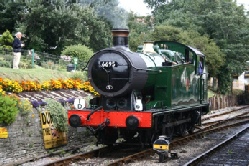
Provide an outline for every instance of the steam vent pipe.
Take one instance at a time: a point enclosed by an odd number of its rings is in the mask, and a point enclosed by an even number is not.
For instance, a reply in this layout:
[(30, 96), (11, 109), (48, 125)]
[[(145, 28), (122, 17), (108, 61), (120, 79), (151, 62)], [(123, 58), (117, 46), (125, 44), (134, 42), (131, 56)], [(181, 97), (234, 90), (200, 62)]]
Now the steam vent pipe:
[(112, 29), (113, 41), (113, 46), (123, 46), (128, 47), (128, 40), (129, 30), (124, 28), (114, 28)]

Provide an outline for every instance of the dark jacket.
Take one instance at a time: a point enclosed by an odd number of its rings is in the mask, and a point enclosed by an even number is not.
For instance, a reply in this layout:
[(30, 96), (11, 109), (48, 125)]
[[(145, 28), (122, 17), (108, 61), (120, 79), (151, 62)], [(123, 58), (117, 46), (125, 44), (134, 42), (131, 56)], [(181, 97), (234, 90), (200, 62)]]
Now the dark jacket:
[(22, 44), (20, 40), (17, 38), (15, 38), (13, 42), (13, 52), (21, 52), (21, 44)]

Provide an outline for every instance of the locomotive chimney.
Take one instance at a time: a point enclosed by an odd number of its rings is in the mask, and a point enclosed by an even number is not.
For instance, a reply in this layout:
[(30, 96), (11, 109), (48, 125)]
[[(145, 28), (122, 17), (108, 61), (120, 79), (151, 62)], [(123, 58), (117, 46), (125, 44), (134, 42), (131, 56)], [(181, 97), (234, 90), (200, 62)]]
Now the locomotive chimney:
[(124, 28), (113, 28), (112, 32), (113, 38), (113, 46), (123, 46), (128, 47), (128, 40), (129, 30)]

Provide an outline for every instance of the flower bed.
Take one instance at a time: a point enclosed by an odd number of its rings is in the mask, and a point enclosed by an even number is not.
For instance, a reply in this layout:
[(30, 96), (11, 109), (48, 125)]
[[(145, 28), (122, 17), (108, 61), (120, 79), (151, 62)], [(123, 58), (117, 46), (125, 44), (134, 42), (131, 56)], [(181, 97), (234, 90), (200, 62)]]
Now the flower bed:
[[(0, 106), (4, 107), (0, 112), (5, 117), (11, 117), (7, 113), (13, 115), (9, 121), (4, 120), (7, 118), (0, 119), (0, 124), (10, 125), (15, 119), (18, 112), (22, 115), (28, 115), (33, 109), (31, 108), (43, 107), (45, 108), (50, 106), (47, 101), (55, 101), (52, 103), (59, 103), (63, 106), (69, 106), (64, 109), (73, 107), (74, 100), (77, 98), (85, 98), (89, 101), (92, 97), (92, 93), (95, 97), (99, 95), (93, 88), (88, 81), (84, 82), (79, 79), (65, 79), (67, 80), (59, 79), (52, 79), (41, 83), (37, 81), (31, 81), (27, 80), (19, 82), (14, 80), (12, 80), (5, 78), (0, 78), (0, 100), (7, 101), (10, 102), (5, 102)], [(12, 99), (15, 104), (11, 104), (12, 108), (10, 109), (13, 111), (6, 111), (5, 106), (10, 107), (5, 104), (11, 103)], [(15, 112), (14, 108), (19, 109)], [(84, 92), (88, 92), (91, 94), (88, 94)], [(55, 110), (58, 108), (56, 106)], [(49, 111), (54, 111), (53, 109)]]
[(4, 94), (7, 92), (17, 93), (24, 92), (28, 92), (47, 91), (52, 91), (56, 90), (67, 89), (84, 90), (85, 92), (89, 92), (94, 95), (97, 96), (99, 95), (90, 84), (90, 82), (89, 81), (83, 82), (82, 80), (78, 79), (65, 79), (67, 80), (59, 79), (52, 79), (41, 83), (37, 81), (31, 81), (27, 80), (19, 82), (14, 80), (12, 80), (5, 78), (0, 78), (0, 94)]
[[(43, 100), (47, 98), (51, 98), (55, 99), (62, 104), (67, 103), (73, 103), (75, 98), (80, 96), (84, 97), (85, 95), (81, 92), (88, 92), (94, 95), (94, 96), (98, 96), (99, 95), (90, 84), (89, 80), (84, 82), (82, 80), (78, 79), (65, 79), (67, 80), (59, 79), (52, 79), (41, 83), (37, 81), (31, 81), (27, 80), (19, 82), (14, 80), (12, 80), (5, 78), (0, 78), (0, 94), (13, 93), (17, 94), (18, 97), (23, 98), (29, 99), (34, 108), (46, 105), (46, 102)], [(76, 95), (75, 95), (78, 90), (80, 94)], [(67, 90), (66, 92), (64, 91)]]

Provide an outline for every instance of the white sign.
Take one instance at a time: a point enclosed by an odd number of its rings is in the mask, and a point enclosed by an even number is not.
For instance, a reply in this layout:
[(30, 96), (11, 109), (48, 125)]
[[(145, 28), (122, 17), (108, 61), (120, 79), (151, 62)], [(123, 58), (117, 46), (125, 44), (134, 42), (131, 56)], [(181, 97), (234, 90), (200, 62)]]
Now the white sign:
[(84, 108), (85, 108), (86, 104), (86, 103), (85, 99), (81, 98), (76, 98), (74, 101), (74, 105), (75, 109), (80, 110)]

